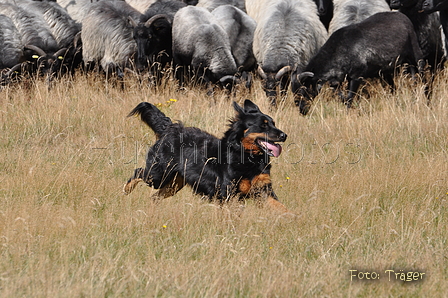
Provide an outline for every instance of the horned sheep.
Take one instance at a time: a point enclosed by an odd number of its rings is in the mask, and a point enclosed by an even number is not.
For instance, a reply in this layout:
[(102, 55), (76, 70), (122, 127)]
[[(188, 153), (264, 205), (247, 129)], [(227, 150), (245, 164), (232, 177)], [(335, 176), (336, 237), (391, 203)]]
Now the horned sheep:
[(45, 1), (15, 0), (28, 10), (31, 10), (39, 14), (46, 22), (51, 32), (57, 43), (59, 48), (67, 48), (73, 45), (73, 42), (76, 35), (80, 30), (81, 26), (74, 21), (70, 16), (67, 11), (55, 2)]
[(34, 12), (26, 9), (20, 5), (13, 4), (13, 3), (4, 2), (0, 4), (0, 13), (6, 15), (11, 19), (21, 35), (22, 44), (26, 46), (31, 45), (39, 48), (46, 52), (51, 51), (56, 52), (58, 49), (58, 45), (47, 24), (43, 18)]
[[(353, 24), (342, 28), (333, 33), (319, 51), (301, 72), (295, 72), (292, 77), (292, 90), (296, 97), (296, 102), (302, 114), (308, 113), (313, 97), (317, 95), (323, 85), (327, 83), (333, 87), (339, 87), (344, 80), (348, 81), (349, 91), (344, 100), (349, 107), (363, 79), (379, 77), (380, 73), (384, 75), (386, 80), (393, 84), (392, 78), (396, 66), (406, 64), (417, 66), (419, 71), (422, 71), (425, 65), (422, 52), (418, 44), (417, 37), (411, 22), (405, 15), (399, 12), (380, 12), (359, 23)], [(411, 71), (415, 68), (411, 67)]]
[(278, 84), (280, 84), (280, 90), (285, 91), (287, 88), (291, 71), (296, 68), (302, 69), (306, 66), (308, 62), (317, 52), (327, 39), (327, 31), (318, 16), (316, 4), (313, 0), (247, 0), (246, 6), (249, 16), (253, 17), (257, 23), (257, 26), (254, 34), (253, 51), (258, 63), (258, 71), (264, 82), (264, 89), (272, 104), (276, 103), (275, 99), (277, 95), (276, 89)]
[(50, 27), (46, 22), (42, 15), (29, 8), (25, 5), (29, 2), (23, 1), (6, 1), (0, 4), (0, 13), (6, 15), (11, 19), (18, 31), (21, 37), (21, 42), (24, 48), (24, 60), (32, 62), (27, 67), (30, 73), (36, 73), (47, 75), (47, 79), (51, 79), (53, 75), (60, 71), (63, 60), (63, 56), (66, 52), (66, 48), (60, 48), (54, 36), (51, 31)]
[(165, 66), (171, 64), (172, 60), (172, 25), (175, 13), (180, 9), (187, 5), (179, 0), (156, 0), (141, 16), (138, 24), (134, 23), (134, 36), (137, 46), (137, 56), (136, 63), (138, 68), (142, 69), (149, 65), (152, 73), (157, 75)]

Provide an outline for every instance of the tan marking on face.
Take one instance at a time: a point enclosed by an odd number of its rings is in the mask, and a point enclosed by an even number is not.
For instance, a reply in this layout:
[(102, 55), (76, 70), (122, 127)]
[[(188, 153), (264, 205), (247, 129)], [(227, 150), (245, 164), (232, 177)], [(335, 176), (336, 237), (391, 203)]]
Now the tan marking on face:
[(262, 139), (266, 138), (266, 134), (262, 133), (251, 133), (246, 136), (242, 138), (241, 142), (246, 151), (250, 151), (253, 154), (262, 154), (263, 152), (254, 141), (258, 138), (262, 138)]

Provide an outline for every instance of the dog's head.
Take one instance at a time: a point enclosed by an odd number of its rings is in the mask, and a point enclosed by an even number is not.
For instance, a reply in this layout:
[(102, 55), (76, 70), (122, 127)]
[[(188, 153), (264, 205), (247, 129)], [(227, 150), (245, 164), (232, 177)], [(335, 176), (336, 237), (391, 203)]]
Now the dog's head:
[(245, 100), (244, 104), (241, 108), (235, 101), (233, 105), (237, 113), (237, 118), (238, 128), (242, 131), (243, 135), (241, 139), (241, 142), (245, 150), (253, 154), (266, 154), (270, 156), (278, 157), (282, 151), (282, 147), (276, 142), (284, 142), (288, 136), (284, 132), (275, 127), (275, 123), (271, 117), (261, 112), (257, 105), (249, 100)]

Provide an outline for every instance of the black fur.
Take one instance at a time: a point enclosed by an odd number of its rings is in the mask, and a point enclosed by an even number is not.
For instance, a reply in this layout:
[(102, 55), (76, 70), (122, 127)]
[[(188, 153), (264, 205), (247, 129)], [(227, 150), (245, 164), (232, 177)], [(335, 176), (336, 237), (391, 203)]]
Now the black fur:
[(328, 31), (329, 25), (333, 17), (333, 11), (334, 9), (333, 0), (314, 0), (317, 6), (319, 17), (322, 23), (323, 23)]
[[(149, 149), (145, 168), (138, 168), (126, 184), (124, 189), (125, 193), (130, 193), (140, 180), (160, 191), (156, 194), (157, 198), (171, 196), (186, 184), (190, 185), (194, 193), (207, 196), (210, 200), (215, 199), (223, 202), (238, 194), (240, 198), (251, 196), (273, 207), (283, 211), (288, 211), (278, 200), (272, 188), (270, 177), (270, 155), (280, 155), (281, 147), (274, 142), (282, 142), (286, 140), (286, 134), (277, 128), (272, 118), (260, 111), (257, 105), (247, 99), (242, 107), (234, 102), (236, 113), (222, 139), (216, 137), (195, 127), (186, 127), (179, 123), (174, 123), (152, 104), (145, 102), (140, 103), (129, 115), (140, 115), (142, 120), (153, 129), (157, 136), (157, 142)], [(267, 142), (271, 150), (266, 149), (262, 144)]]

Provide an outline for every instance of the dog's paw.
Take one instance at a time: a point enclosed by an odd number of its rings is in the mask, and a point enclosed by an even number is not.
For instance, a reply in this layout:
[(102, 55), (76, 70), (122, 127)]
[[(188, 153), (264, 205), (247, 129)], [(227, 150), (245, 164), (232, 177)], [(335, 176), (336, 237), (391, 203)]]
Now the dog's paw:
[(126, 195), (131, 194), (129, 193), (133, 190), (131, 188), (130, 190), (128, 183), (127, 183), (123, 186), (123, 190), (122, 188), (124, 195)]
[(137, 179), (131, 179), (124, 185), (123, 190), (124, 194), (127, 195), (131, 193), (140, 181), (142, 181), (143, 180), (139, 178)]

